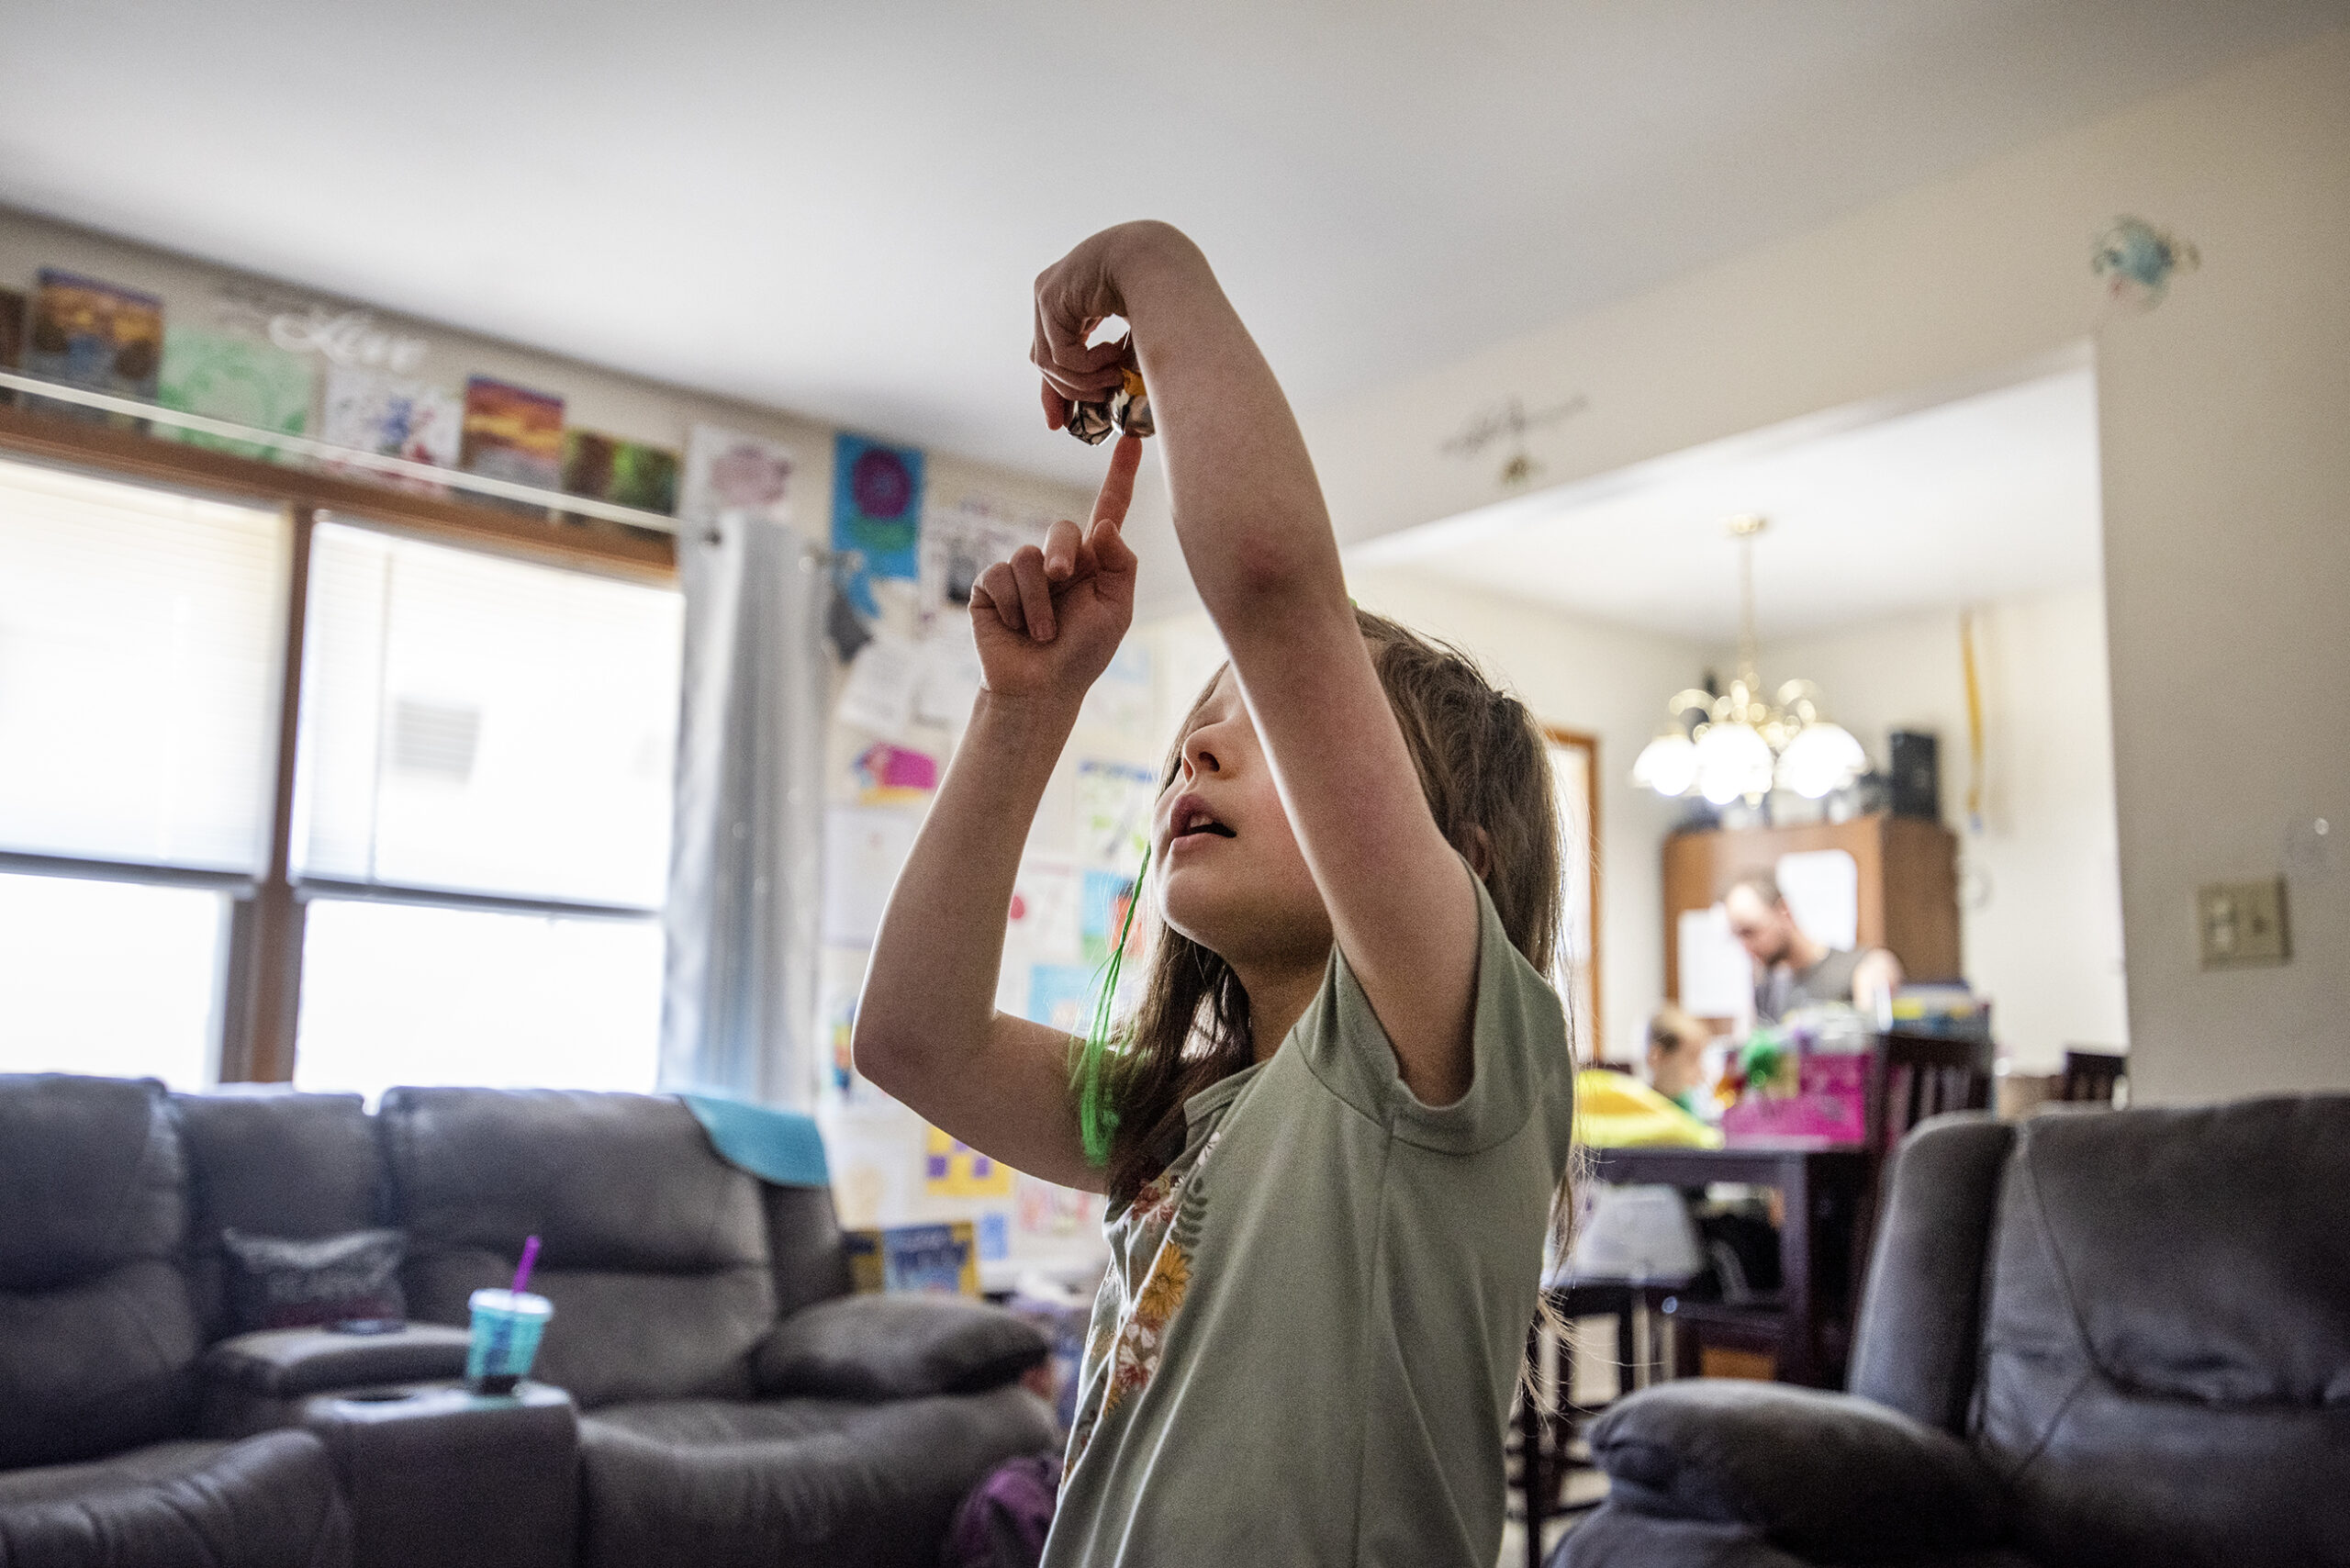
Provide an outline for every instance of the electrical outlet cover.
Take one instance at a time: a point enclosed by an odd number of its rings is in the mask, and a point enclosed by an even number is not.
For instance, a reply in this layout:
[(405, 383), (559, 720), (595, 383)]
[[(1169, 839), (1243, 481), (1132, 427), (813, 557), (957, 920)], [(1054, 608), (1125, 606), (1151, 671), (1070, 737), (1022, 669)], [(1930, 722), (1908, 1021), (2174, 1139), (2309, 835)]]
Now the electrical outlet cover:
[(2285, 918), (2284, 886), (2282, 879), (2262, 881), (2206, 884), (2198, 890), (2198, 922), (2201, 965), (2205, 969), (2283, 964), (2289, 956)]

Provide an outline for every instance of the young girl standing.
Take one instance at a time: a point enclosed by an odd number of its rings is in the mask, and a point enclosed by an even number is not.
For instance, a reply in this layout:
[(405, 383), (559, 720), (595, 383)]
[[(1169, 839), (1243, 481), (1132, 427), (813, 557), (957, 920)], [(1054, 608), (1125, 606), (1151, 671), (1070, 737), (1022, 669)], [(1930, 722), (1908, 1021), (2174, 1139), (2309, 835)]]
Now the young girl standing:
[(878, 933), (855, 1034), (859, 1070), (957, 1138), (1035, 1176), (1109, 1194), (1113, 1261), (1095, 1310), (1048, 1564), (1493, 1564), (1503, 1528), (1503, 1428), (1536, 1294), (1547, 1220), (1570, 1153), (1572, 1063), (1561, 1003), (1545, 980), (1558, 918), (1558, 831), (1545, 752), (1530, 716), (1455, 655), (1351, 607), (1317, 480), (1280, 387), (1196, 247), (1168, 226), (1138, 222), (1094, 235), (1036, 280), (1036, 349), (1048, 424), (1118, 386), (1127, 349), (1085, 342), (1102, 319), (1123, 316), (1155, 411), (1183, 556), (1232, 656), (1181, 727), (1155, 812), (1147, 898), (1157, 921), (1144, 1002), (1108, 1055), (992, 1007), (1007, 908), (1029, 825), (1086, 693), (1129, 624), (1136, 562), (1120, 536), (1140, 450), (1122, 438), (1088, 528), (1068, 523), (982, 576), (971, 603), (986, 684)]

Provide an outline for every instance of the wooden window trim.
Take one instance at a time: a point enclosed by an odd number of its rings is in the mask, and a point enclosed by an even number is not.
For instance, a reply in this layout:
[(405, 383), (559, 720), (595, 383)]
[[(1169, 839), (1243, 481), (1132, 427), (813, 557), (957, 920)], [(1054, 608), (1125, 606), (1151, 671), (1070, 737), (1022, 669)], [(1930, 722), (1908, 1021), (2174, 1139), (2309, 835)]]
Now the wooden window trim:
[(1602, 834), (1601, 744), (1597, 734), (1545, 723), (1542, 727), (1547, 739), (1559, 746), (1583, 751), (1590, 761), (1586, 790), (1590, 840), (1587, 849), (1590, 870), (1592, 1038), (1587, 1044), (1587, 1060), (1593, 1064), (1605, 1060), (1605, 1017), (1603, 993), (1603, 940), (1604, 935)]
[(20, 408), (0, 406), (0, 451), (110, 475), (249, 500), (309, 510), (474, 547), (517, 554), (555, 565), (671, 583), (676, 577), (675, 538), (614, 525), (558, 521), (460, 498), (410, 494), (367, 482), (185, 444)]

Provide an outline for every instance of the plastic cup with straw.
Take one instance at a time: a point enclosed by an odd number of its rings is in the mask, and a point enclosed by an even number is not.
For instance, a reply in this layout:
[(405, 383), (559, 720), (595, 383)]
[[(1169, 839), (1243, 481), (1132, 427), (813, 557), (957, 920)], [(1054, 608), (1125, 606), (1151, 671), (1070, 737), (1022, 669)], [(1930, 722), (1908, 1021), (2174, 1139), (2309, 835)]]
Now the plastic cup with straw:
[(470, 1295), (471, 1330), (466, 1377), (469, 1388), (477, 1394), (509, 1395), (532, 1365), (542, 1332), (552, 1316), (552, 1304), (543, 1296), (528, 1294), (526, 1288), (541, 1248), (541, 1237), (528, 1236), (509, 1290), (482, 1289)]

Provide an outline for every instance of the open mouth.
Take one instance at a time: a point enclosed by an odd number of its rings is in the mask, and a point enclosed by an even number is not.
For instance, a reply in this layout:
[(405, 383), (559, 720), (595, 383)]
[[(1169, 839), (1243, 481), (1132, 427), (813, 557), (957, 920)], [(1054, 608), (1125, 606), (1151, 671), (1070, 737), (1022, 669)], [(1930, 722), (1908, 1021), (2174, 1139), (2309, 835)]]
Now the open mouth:
[(1234, 830), (1214, 818), (1204, 806), (1193, 799), (1179, 802), (1171, 825), (1170, 843), (1207, 834), (1228, 839), (1236, 836)]

